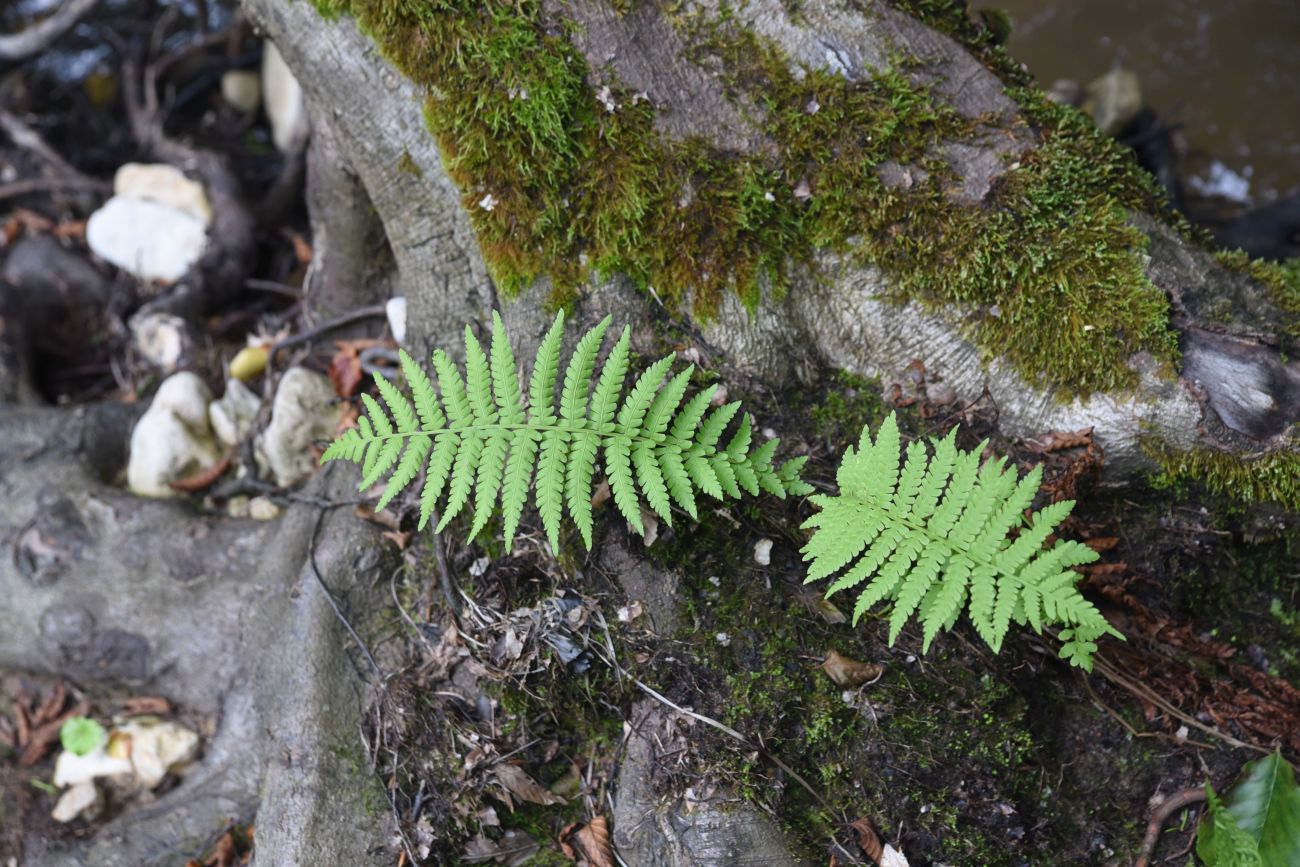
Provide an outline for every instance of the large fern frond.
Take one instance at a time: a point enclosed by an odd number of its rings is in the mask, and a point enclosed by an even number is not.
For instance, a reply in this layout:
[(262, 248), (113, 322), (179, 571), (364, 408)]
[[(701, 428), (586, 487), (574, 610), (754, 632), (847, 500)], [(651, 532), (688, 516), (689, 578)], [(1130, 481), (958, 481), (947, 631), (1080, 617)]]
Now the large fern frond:
[(491, 342), (487, 352), (467, 328), (464, 375), (441, 349), (431, 359), (438, 384), (403, 351), (400, 365), (411, 391), (410, 401), (384, 377), (376, 377), (379, 400), (363, 394), (365, 416), (327, 448), (321, 460), (346, 460), (361, 464), (363, 490), (386, 478), (380, 509), (424, 473), (420, 518), (422, 529), (442, 503), (439, 530), (470, 507), (472, 537), (483, 531), (499, 504), (507, 550), (511, 547), (531, 490), (545, 533), (556, 547), (566, 508), (588, 549), (593, 541), (592, 493), (598, 460), (602, 465), (617, 509), (632, 527), (643, 533), (642, 504), (671, 525), (673, 503), (694, 518), (699, 493), (721, 499), (766, 491), (778, 497), (812, 492), (799, 477), (803, 457), (774, 467), (775, 438), (752, 449), (752, 421), (744, 415), (724, 447), (718, 445), (740, 406), (735, 402), (710, 410), (712, 387), (684, 402), (693, 366), (667, 379), (674, 355), (652, 364), (623, 392), (630, 364), (630, 330), (624, 329), (602, 365), (596, 366), (609, 318), (580, 338), (566, 368), (557, 401), (564, 314), (559, 314), (537, 351), (525, 401), (512, 349), (499, 315), (494, 313)]
[(1078, 542), (1058, 540), (1048, 549), (1043, 543), (1073, 508), (1073, 501), (1049, 505), (1023, 521), (1042, 480), (1039, 467), (1020, 480), (1003, 458), (981, 462), (986, 443), (967, 453), (955, 447), (955, 430), (929, 450), (920, 442), (910, 443), (900, 469), (900, 434), (894, 414), (888, 416), (873, 440), (865, 427), (857, 448), (849, 447), (837, 472), (839, 496), (816, 495), (809, 500), (821, 510), (803, 525), (814, 530), (802, 553), (809, 564), (807, 583), (837, 575), (826, 596), (865, 584), (854, 609), (854, 622), (880, 601), (894, 602), (888, 631), (891, 645), (913, 614), (921, 620), (925, 650), (940, 629), (950, 628), (965, 607), (980, 637), (997, 651), (1012, 624), (1062, 625), (1062, 657), (1089, 670), (1096, 639), (1105, 633), (1118, 634), (1074, 586), (1078, 576), (1070, 567), (1095, 561), (1097, 553)]

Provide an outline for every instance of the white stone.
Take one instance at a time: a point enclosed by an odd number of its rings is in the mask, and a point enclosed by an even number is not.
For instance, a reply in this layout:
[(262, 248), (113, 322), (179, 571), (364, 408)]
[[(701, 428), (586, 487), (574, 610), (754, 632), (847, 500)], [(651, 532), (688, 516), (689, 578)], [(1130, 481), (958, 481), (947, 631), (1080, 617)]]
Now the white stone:
[(404, 343), (406, 334), (407, 310), (406, 298), (399, 296), (388, 300), (385, 305), (385, 310), (393, 339), (399, 344)]
[(269, 41), (264, 44), (262, 68), (261, 72), (263, 100), (272, 131), (273, 143), (282, 152), (295, 152), (300, 149), (308, 134), (309, 128), (306, 106), (301, 88), (276, 47)]
[(168, 164), (154, 164), (126, 163), (117, 170), (114, 180), (114, 195), (165, 205), (185, 213), (201, 222), (205, 228), (212, 223), (212, 209), (202, 184), (187, 177), (180, 169)]
[(131, 318), (130, 325), (134, 346), (143, 357), (166, 373), (174, 372), (185, 353), (189, 342), (186, 322), (178, 317), (164, 313), (154, 312)]
[(129, 759), (110, 756), (102, 746), (87, 754), (78, 755), (69, 751), (62, 751), (57, 758), (52, 782), (56, 787), (77, 786), (98, 778), (132, 773), (132, 765)]
[(210, 424), (218, 440), (223, 444), (230, 447), (238, 445), (250, 430), (260, 407), (260, 398), (238, 379), (231, 378), (226, 381), (225, 392), (222, 397), (209, 403), (208, 414)]
[(246, 70), (230, 70), (223, 74), (221, 81), (221, 93), (225, 102), (240, 112), (251, 114), (259, 108), (261, 101), (261, 83), (259, 75), (255, 72)]
[(753, 555), (755, 562), (759, 565), (765, 566), (770, 565), (771, 559), (771, 552), (774, 542), (770, 539), (764, 538), (755, 543), (753, 551)]
[(84, 813), (89, 817), (97, 811), (102, 802), (102, 796), (94, 783), (87, 781), (73, 786), (62, 793), (51, 814), (51, 818), (56, 822), (65, 823), (73, 821)]
[(188, 213), (158, 202), (120, 196), (114, 196), (89, 217), (86, 229), (87, 244), (98, 257), (146, 281), (174, 282), (186, 273), (201, 256), (207, 241), (207, 229), (202, 221)]
[(178, 494), (169, 487), (169, 482), (189, 476), (218, 462), (222, 453), (208, 422), (208, 406), (212, 399), (211, 392), (199, 377), (189, 372), (179, 372), (163, 382), (150, 407), (137, 423), (131, 438), (128, 468), (128, 487), (135, 494), (148, 497), (170, 497)]
[(129, 763), (135, 774), (137, 783), (144, 788), (151, 789), (161, 783), (166, 774), (193, 760), (197, 756), (200, 738), (195, 732), (175, 722), (139, 719), (129, 721), (115, 729), (112, 736), (113, 742), (122, 743), (122, 738), (129, 747)]
[(329, 378), (304, 368), (296, 367), (287, 371), (280, 382), (273, 402), (271, 422), (257, 441), (256, 455), (260, 467), (270, 473), (278, 485), (291, 486), (311, 474), (317, 466), (317, 460), (311, 449), (313, 442), (329, 440), (334, 436), (343, 408), (336, 403), (336, 395)]
[(281, 507), (268, 498), (260, 496), (252, 499), (248, 502), (248, 516), (254, 520), (263, 521), (275, 520), (282, 512)]

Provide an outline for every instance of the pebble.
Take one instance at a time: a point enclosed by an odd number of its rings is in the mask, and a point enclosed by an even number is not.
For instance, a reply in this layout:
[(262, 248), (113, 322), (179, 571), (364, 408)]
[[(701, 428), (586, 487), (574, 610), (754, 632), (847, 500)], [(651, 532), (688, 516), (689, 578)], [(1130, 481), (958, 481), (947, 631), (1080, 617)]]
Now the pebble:
[(136, 424), (131, 437), (127, 475), (129, 490), (140, 496), (160, 498), (178, 496), (168, 483), (189, 476), (218, 462), (223, 455), (210, 426), (207, 410), (213, 395), (200, 378), (191, 372), (178, 372), (162, 383), (149, 408)]
[(309, 132), (309, 125), (306, 106), (301, 87), (273, 43), (265, 42), (261, 75), (263, 100), (272, 131), (272, 139), (277, 149), (286, 153), (295, 152), (300, 149)]
[(313, 442), (328, 440), (334, 436), (343, 408), (336, 401), (336, 395), (330, 380), (322, 375), (301, 367), (293, 367), (285, 373), (277, 389), (272, 407), (271, 422), (256, 443), (256, 456), (260, 467), (271, 475), (277, 484), (283, 487), (291, 486), (311, 474), (317, 466), (317, 460), (311, 449)]

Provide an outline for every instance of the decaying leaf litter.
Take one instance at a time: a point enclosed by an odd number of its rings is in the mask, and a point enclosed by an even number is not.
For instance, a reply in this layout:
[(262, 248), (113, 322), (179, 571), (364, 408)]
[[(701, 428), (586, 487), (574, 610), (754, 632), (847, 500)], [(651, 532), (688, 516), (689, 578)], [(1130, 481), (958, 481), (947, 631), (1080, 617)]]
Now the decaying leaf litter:
[[(1131, 507), (1093, 484), (1104, 456), (1086, 431), (1049, 432), (1017, 444), (997, 438), (997, 408), (987, 396), (964, 401), (919, 365), (904, 383), (861, 383), (861, 420), (828, 411), (825, 432), (810, 432), (790, 402), (758, 390), (751, 399), (761, 423), (795, 439), (823, 470), (862, 424), (884, 415), (877, 394), (914, 413), (913, 432), (942, 433), (957, 423), (967, 447), (986, 437), (1025, 468), (1043, 463), (1050, 497), (1083, 501), (1070, 531), (1107, 556), (1087, 573), (1086, 585), (1125, 619), (1126, 644), (1104, 643), (1098, 677), (1078, 680), (1043, 662), (1043, 643), (1022, 639), (1008, 660), (994, 659), (956, 636), (941, 659), (922, 658), (915, 634), (896, 650), (838, 629), (834, 608), (777, 603), (765, 614), (800, 624), (803, 637), (764, 649), (765, 625), (735, 595), (755, 592), (798, 601), (793, 513), (739, 510), (716, 513), (713, 561), (668, 527), (647, 553), (667, 569), (710, 572), (683, 578), (684, 624), (667, 630), (594, 559), (555, 558), (537, 526), (524, 526), (521, 552), (512, 557), (412, 534), (412, 503), (374, 514), (391, 533), (393, 619), (408, 651), (378, 681), (363, 745), (389, 793), (407, 862), (520, 863), (547, 856), (617, 864), (612, 817), (619, 757), (637, 724), (636, 701), (667, 707), (678, 730), (655, 759), (658, 781), (679, 780), (695, 797), (747, 790), (775, 814), (807, 800), (805, 844), (842, 865), (901, 851), (924, 864), (961, 835), (944, 824), (973, 825), (1007, 862), (1055, 844), (1080, 853), (1093, 841), (1062, 843), (1026, 814), (1048, 816), (1024, 789), (1010, 796), (992, 779), (1006, 773), (1050, 776), (1117, 738), (1159, 739), (1175, 755), (1153, 762), (1132, 784), (1168, 791), (1203, 779), (1202, 758), (1225, 783), (1245, 759), (1278, 743), (1294, 760), (1300, 726), (1293, 643), (1297, 604), (1282, 581), (1265, 576), (1241, 591), (1276, 605), (1253, 643), (1240, 622), (1220, 628), (1192, 583), (1215, 580), (1209, 568), (1180, 577), (1164, 558), (1230, 563), (1237, 555), (1285, 563), (1296, 539), (1294, 517), (1263, 512), (1224, 517), (1195, 490), (1177, 493), (1145, 539), (1126, 523)], [(39, 270), (58, 274), (74, 292), (21, 324), (31, 368), (19, 377), (23, 390), (60, 402), (112, 401), (141, 408), (175, 369), (196, 372), (209, 391), (247, 383), (251, 414), (231, 407), (232, 443), (212, 435), (167, 468), (167, 488), (200, 506), (199, 522), (242, 514), (273, 520), (297, 495), (292, 473), (311, 464), (310, 442), (292, 443), (308, 460), (282, 461), (265, 437), (286, 370), (305, 366), (320, 377), (298, 393), (317, 395), (319, 443), (350, 423), (370, 373), (393, 374), (402, 321), (381, 305), (310, 318), (302, 286), (313, 252), (294, 174), (301, 166), (301, 141), (279, 152), (264, 122), (225, 96), (227, 73), (251, 70), (258, 46), (247, 25), (218, 3), (204, 28), (174, 12), (156, 20), (89, 16), (86, 26), (112, 46), (114, 61), (81, 81), (59, 81), (48, 104), (33, 102), (39, 71), (6, 116), (7, 158), (21, 176), (4, 187), (6, 282), (29, 286)], [(106, 199), (119, 168), (143, 155), (160, 165), (197, 164), (212, 223), (223, 227), (221, 256), (191, 261), (205, 302), (108, 267), (87, 254), (87, 219)], [(934, 717), (982, 708), (984, 681), (997, 696), (991, 707), (1037, 735), (1009, 764), (981, 758), (949, 772), (919, 743), (838, 755), (870, 762), (797, 767), (792, 758), (819, 760), (835, 731), (809, 733), (813, 719), (890, 743), (908, 736), (898, 721), (910, 701)], [(21, 781), (47, 773), (61, 723), (84, 713), (171, 715), (166, 699), (125, 695), (83, 703), (66, 683), (42, 691), (10, 678), (0, 720), (0, 762)], [(1045, 737), (1029, 696), (1040, 678), (1072, 703), (1101, 709), (1064, 744)], [(252, 843), (252, 828), (212, 828), (214, 844), (198, 864), (240, 864)], [(816, 717), (795, 690), (774, 698), (744, 680), (774, 672), (840, 705)], [(34, 525), (12, 544), (35, 575), (58, 569), (61, 556)], [(24, 819), (49, 813), (52, 794), (6, 785), (4, 816)], [(1143, 816), (1148, 791), (1111, 792), (1110, 829)], [(888, 799), (844, 783), (864, 774), (891, 776)], [(187, 403), (217, 401), (194, 388), (182, 395), (166, 424), (183, 422)], [(604, 544), (637, 546), (615, 519), (605, 519)], [(810, 413), (843, 403), (843, 388), (804, 403)], [(945, 666), (978, 668), (977, 687), (946, 674)], [(952, 688), (938, 699), (920, 694), (930, 681)], [(72, 138), (74, 114), (97, 135)], [(167, 205), (187, 214), (189, 187)], [(1088, 857), (1106, 859), (1110, 833)], [(941, 798), (950, 818), (931, 822)], [(158, 203), (137, 189), (130, 200)], [(764, 564), (752, 552), (765, 539)]]

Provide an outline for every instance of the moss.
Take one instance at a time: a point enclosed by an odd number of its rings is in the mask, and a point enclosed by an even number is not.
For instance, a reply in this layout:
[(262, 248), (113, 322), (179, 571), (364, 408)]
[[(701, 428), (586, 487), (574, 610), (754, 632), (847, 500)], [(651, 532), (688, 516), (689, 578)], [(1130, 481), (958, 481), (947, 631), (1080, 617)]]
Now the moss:
[(1292, 320), (1288, 323), (1287, 330), (1292, 337), (1300, 338), (1300, 258), (1289, 259), (1279, 263), (1252, 258), (1242, 250), (1223, 250), (1216, 254), (1220, 263), (1231, 269), (1245, 274), (1267, 287), (1275, 302)]
[[(765, 287), (786, 291), (789, 267), (806, 266), (822, 247), (886, 268), (898, 299), (918, 298), (934, 305), (961, 303), (979, 309), (973, 330), (989, 356), (1002, 354), (1028, 374), (1070, 395), (1134, 384), (1124, 360), (1140, 349), (1172, 362), (1177, 355), (1163, 294), (1147, 280), (1142, 267), (1143, 236), (1125, 222), (1141, 172), (1080, 122), (1044, 124), (1041, 147), (1025, 157), (978, 208), (955, 204), (944, 194), (952, 173), (936, 154), (944, 141), (973, 141), (977, 128), (934, 100), (928, 89), (893, 71), (857, 83), (821, 70), (794, 71), (776, 49), (733, 21), (726, 5), (715, 21), (675, 12), (700, 61), (716, 71), (740, 106), (756, 106), (760, 131), (776, 145), (768, 153), (737, 155), (700, 140), (670, 141), (654, 132), (655, 109), (614, 81), (609, 93), (617, 109), (610, 112), (589, 87), (590, 71), (560, 21), (546, 20), (539, 0), (316, 0), (326, 15), (352, 14), (398, 68), (429, 91), (425, 115), (469, 212), (493, 277), (508, 295), (548, 274), (560, 299), (570, 297), (593, 273), (622, 272), (653, 291), (671, 308), (711, 316), (724, 292), (735, 292), (752, 310)], [(875, 167), (888, 161), (925, 171), (909, 189), (887, 187)], [(966, 21), (955, 4), (926, 4), (931, 20)], [(989, 43), (979, 49), (994, 58), (1000, 49)]]
[(1196, 482), (1213, 492), (1226, 495), (1248, 503), (1272, 502), (1290, 510), (1300, 510), (1300, 455), (1293, 451), (1278, 451), (1256, 458), (1244, 458), (1238, 455), (1201, 448), (1184, 451), (1174, 451), (1153, 440), (1143, 440), (1143, 451), (1159, 465), (1160, 471), (1152, 480), (1153, 485), (1164, 488), (1180, 486), (1187, 482)]
[(423, 171), (415, 161), (409, 152), (404, 150), (398, 162), (397, 167), (399, 171), (413, 176), (419, 178), (423, 178)]
[[(1112, 846), (1135, 845), (1141, 829), (1114, 830), (1139, 810), (1155, 780), (1149, 770), (1152, 754), (1090, 708), (1069, 703), (1066, 686), (1023, 658), (997, 660), (967, 654), (958, 636), (942, 636), (923, 662), (905, 658), (916, 646), (885, 649), (886, 622), (874, 617), (859, 629), (825, 622), (795, 597), (782, 555), (791, 553), (793, 539), (778, 544), (767, 574), (774, 586), (770, 593), (752, 591), (764, 579), (748, 570), (750, 544), (761, 534), (778, 538), (789, 517), (754, 507), (736, 513), (740, 526), (720, 516), (706, 515), (691, 534), (659, 541), (647, 554), (661, 564), (677, 566), (683, 578), (680, 590), (688, 620), (672, 643), (675, 656), (691, 655), (694, 662), (685, 673), (664, 665), (642, 674), (661, 690), (742, 732), (803, 775), (836, 815), (760, 754), (749, 753), (722, 736), (706, 751), (707, 732), (699, 735), (710, 781), (730, 782), (741, 796), (775, 818), (811, 862), (824, 857), (826, 839), (843, 833), (844, 817), (868, 816), (884, 838), (923, 862), (1001, 865), (1021, 863), (1097, 863), (1084, 852), (1102, 828)], [(886, 670), (880, 681), (852, 695), (850, 703), (817, 665), (828, 647), (859, 660), (884, 662)], [(1061, 768), (1079, 737), (1102, 745), (1095, 775)], [(1118, 800), (1104, 768), (1120, 766), (1135, 781), (1136, 800)]]

